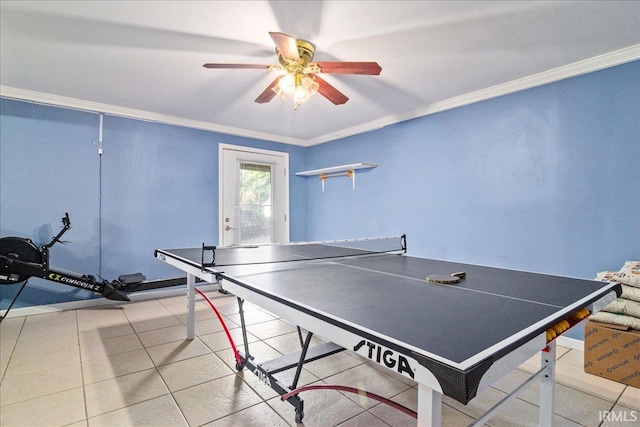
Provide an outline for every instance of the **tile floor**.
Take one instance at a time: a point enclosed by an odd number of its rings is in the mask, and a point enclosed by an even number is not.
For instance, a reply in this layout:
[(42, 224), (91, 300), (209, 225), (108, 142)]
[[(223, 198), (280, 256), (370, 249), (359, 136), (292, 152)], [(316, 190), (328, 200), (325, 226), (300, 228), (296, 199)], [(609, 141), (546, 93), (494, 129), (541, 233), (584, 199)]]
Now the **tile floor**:
[[(0, 326), (0, 426), (42, 426), (286, 426), (295, 424), (293, 408), (247, 370), (237, 373), (232, 351), (214, 313), (202, 299), (197, 302), (196, 340), (185, 341), (186, 304), (183, 296), (6, 319)], [(559, 426), (639, 426), (631, 420), (640, 414), (640, 390), (584, 373), (582, 367), (582, 352), (558, 347), (555, 422)], [(378, 366), (353, 354), (342, 352), (331, 357), (307, 364), (300, 379), (300, 384), (322, 383), (354, 386), (385, 396), (416, 411), (417, 387), (410, 379), (382, 372)], [(360, 396), (332, 391), (311, 391), (302, 395), (305, 401), (304, 426), (413, 426), (416, 420), (392, 408)], [(300, 345), (295, 327), (257, 308), (245, 303), (251, 352), (261, 359), (295, 351)], [(443, 408), (443, 424), (447, 426), (467, 425), (520, 383), (539, 364), (537, 356), (465, 406), (445, 396)], [(486, 424), (492, 426), (538, 426), (538, 386), (534, 383)], [(211, 290), (208, 294), (224, 316), (236, 343), (242, 343), (236, 299)], [(603, 410), (626, 414), (626, 420), (601, 421)]]

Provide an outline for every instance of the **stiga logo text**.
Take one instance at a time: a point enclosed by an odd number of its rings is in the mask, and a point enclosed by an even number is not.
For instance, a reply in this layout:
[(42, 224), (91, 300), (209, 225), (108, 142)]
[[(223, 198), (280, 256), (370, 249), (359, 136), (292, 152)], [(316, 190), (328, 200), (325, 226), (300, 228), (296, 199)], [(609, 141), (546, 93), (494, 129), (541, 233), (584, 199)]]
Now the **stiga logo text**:
[(386, 366), (391, 369), (395, 369), (400, 374), (404, 373), (408, 375), (414, 380), (415, 374), (409, 363), (408, 359), (401, 354), (397, 354), (391, 350), (380, 346), (374, 343), (362, 339), (353, 349), (357, 353), (365, 344), (368, 348), (368, 352), (366, 356), (370, 359)]

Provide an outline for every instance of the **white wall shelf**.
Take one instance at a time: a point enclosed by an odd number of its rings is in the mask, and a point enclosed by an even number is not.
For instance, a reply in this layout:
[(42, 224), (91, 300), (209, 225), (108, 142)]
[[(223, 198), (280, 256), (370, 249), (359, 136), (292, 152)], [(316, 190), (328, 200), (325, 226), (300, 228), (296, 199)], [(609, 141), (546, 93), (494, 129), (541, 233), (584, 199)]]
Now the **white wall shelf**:
[(305, 171), (296, 173), (297, 176), (302, 176), (306, 177), (313, 176), (318, 176), (322, 183), (322, 191), (324, 191), (324, 184), (327, 178), (330, 178), (342, 176), (346, 176), (352, 179), (352, 186), (355, 190), (355, 170), (368, 169), (377, 167), (377, 164), (367, 163), (354, 163), (356, 164), (351, 164)]

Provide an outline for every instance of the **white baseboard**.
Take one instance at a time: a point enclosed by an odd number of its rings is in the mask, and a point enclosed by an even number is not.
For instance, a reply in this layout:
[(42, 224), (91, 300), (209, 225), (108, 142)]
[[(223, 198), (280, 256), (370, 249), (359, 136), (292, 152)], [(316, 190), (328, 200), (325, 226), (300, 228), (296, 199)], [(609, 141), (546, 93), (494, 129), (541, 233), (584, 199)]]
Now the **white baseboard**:
[(584, 351), (584, 342), (585, 341), (569, 337), (561, 336), (557, 339), (557, 344), (560, 346), (566, 347), (575, 350), (580, 351)]
[[(123, 304), (127, 302), (109, 300), (105, 298), (96, 298), (92, 299), (45, 305), (11, 309), (7, 317), (8, 318), (18, 317), (56, 312), (102, 306), (109, 306)], [(129, 294), (129, 296), (132, 302), (154, 299), (177, 296), (186, 295), (186, 288), (182, 286), (178, 288), (158, 290), (152, 290)], [(219, 285), (215, 284), (209, 284), (207, 285), (199, 285), (198, 288), (204, 292), (219, 289)], [(7, 310), (1, 310), (0, 316), (4, 315)]]

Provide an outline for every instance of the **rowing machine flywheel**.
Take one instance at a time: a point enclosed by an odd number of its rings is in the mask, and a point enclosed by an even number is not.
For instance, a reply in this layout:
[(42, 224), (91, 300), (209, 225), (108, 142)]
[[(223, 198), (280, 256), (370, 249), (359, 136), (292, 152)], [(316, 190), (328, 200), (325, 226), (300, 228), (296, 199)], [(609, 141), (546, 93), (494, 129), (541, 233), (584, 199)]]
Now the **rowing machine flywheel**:
[(0, 285), (15, 284), (27, 280), (30, 276), (20, 273), (16, 268), (15, 264), (11, 260), (18, 260), (33, 263), (42, 263), (42, 253), (34, 243), (29, 239), (17, 237), (4, 237), (0, 239)]

